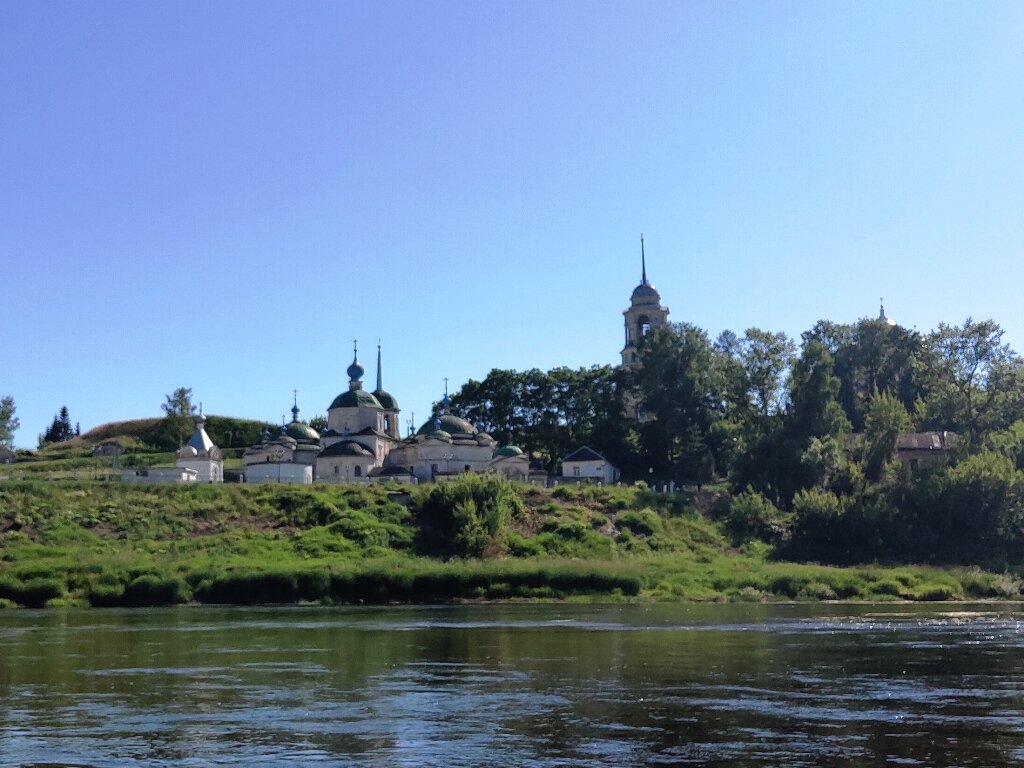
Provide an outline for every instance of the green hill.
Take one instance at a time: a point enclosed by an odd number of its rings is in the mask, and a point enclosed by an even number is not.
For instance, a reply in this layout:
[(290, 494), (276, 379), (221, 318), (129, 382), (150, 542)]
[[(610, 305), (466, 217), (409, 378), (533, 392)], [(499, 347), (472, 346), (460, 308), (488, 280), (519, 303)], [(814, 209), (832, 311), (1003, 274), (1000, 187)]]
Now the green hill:
[(126, 606), (180, 603), (403, 602), (523, 598), (564, 599), (762, 600), (777, 599), (944, 599), (985, 596), (1020, 597), (1021, 585), (1014, 577), (969, 569), (864, 566), (849, 569), (771, 561), (767, 547), (755, 542), (733, 549), (719, 522), (697, 512), (691, 497), (657, 495), (641, 487), (565, 487), (549, 490), (511, 484), (495, 476), (464, 475), (454, 482), (407, 488), (372, 486), (123, 485), (119, 483), (55, 481), (7, 481), (0, 484), (0, 604)]

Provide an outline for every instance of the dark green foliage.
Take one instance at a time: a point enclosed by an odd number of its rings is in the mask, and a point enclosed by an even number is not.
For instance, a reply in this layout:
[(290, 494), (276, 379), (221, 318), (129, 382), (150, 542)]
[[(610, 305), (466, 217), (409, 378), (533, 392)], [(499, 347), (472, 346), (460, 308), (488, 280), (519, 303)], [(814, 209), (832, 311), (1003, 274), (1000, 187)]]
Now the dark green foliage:
[(303, 596), (300, 591), (298, 573), (286, 571), (253, 571), (225, 574), (216, 576), (196, 589), (195, 596), (200, 602), (242, 605), (269, 604), (282, 604), (298, 602)]
[(189, 598), (189, 591), (184, 581), (176, 577), (160, 576), (149, 574), (143, 574), (132, 580), (124, 589), (119, 604), (126, 607), (157, 606), (178, 604), (187, 602)]
[(500, 551), (504, 546), (504, 538), (509, 522), (522, 510), (522, 500), (507, 480), (498, 476), (467, 473), (452, 481), (439, 483), (430, 488), (420, 505), (417, 513), (422, 547), (460, 557), (480, 557), (488, 551)]
[(62, 406), (59, 412), (54, 418), (50, 426), (41, 437), (39, 444), (63, 442), (70, 440), (77, 435), (71, 423), (68, 410), (66, 406)]
[(52, 578), (37, 577), (20, 580), (0, 577), (0, 599), (7, 599), (27, 608), (43, 608), (49, 600), (61, 597), (65, 590), (65, 583)]
[(731, 499), (724, 516), (726, 530), (736, 545), (753, 538), (768, 542), (775, 542), (781, 539), (786, 529), (784, 517), (774, 505), (761, 494), (749, 488)]
[(621, 529), (629, 530), (632, 534), (643, 536), (651, 536), (663, 530), (663, 524), (657, 514), (649, 510), (638, 510), (620, 514), (616, 519), (615, 524)]

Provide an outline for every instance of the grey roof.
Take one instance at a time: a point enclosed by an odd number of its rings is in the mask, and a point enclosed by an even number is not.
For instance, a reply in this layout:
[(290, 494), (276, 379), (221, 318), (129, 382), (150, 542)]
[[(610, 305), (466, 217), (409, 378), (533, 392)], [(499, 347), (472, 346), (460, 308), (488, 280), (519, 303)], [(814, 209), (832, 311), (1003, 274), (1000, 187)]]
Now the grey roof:
[(319, 453), (319, 457), (342, 456), (367, 456), (372, 457), (374, 454), (364, 446), (357, 442), (349, 440), (335, 443), (325, 449)]
[(600, 454), (586, 446), (582, 446), (562, 459), (563, 462), (569, 462), (573, 461), (577, 462), (592, 461), (607, 461)]
[(934, 431), (918, 433), (905, 433), (898, 436), (897, 441), (897, 450), (904, 451), (914, 450), (919, 451), (942, 451), (955, 449), (960, 443), (960, 437), (955, 433), (944, 431)]

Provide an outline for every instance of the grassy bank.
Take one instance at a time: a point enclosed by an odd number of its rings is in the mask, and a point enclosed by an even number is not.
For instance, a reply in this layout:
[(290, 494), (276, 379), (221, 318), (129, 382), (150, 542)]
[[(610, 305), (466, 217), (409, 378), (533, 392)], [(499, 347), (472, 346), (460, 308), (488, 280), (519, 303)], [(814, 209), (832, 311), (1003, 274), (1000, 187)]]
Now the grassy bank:
[(248, 604), (311, 601), (326, 603), (372, 603), (507, 599), (658, 600), (925, 600), (1021, 597), (1022, 583), (1013, 575), (970, 568), (888, 567), (874, 565), (845, 568), (772, 561), (769, 547), (755, 542), (734, 548), (718, 523), (698, 513), (691, 497), (663, 497), (638, 488), (563, 487), (552, 491), (469, 477), (454, 484), (407, 489), (347, 486), (138, 486), (96, 482), (7, 481), (0, 483), (0, 605), (38, 607), (47, 605), (142, 606), (190, 602)]

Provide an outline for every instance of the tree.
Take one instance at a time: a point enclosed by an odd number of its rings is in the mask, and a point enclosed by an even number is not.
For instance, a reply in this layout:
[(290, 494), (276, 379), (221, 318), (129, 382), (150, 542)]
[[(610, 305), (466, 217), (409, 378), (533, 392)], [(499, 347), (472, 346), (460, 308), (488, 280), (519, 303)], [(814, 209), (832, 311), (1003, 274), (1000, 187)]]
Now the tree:
[(192, 388), (179, 387), (170, 394), (165, 396), (165, 401), (161, 406), (165, 415), (161, 431), (162, 437), (165, 444), (170, 447), (179, 446), (191, 432), (192, 426), (192, 417), (195, 413), (196, 409), (192, 402)]
[(54, 418), (50, 426), (40, 438), (40, 445), (47, 443), (61, 442), (69, 440), (75, 436), (75, 431), (71, 424), (68, 408), (66, 406), (62, 406), (59, 412)]
[(643, 411), (649, 418), (639, 426), (642, 444), (649, 457), (650, 468), (662, 479), (680, 473), (691, 478), (700, 476), (707, 463), (700, 446), (714, 454), (722, 449), (714, 440), (714, 426), (722, 417), (726, 409), (725, 380), (718, 355), (703, 330), (687, 323), (656, 328), (645, 336), (640, 349), (640, 365), (634, 372), (634, 380)]
[(976, 443), (983, 432), (1007, 427), (1022, 416), (1024, 405), (1024, 364), (1008, 345), (1002, 343), (1003, 330), (992, 320), (976, 322), (969, 317), (962, 326), (940, 325), (926, 340), (925, 376), (930, 390), (924, 402), (924, 422), (933, 429), (951, 429), (966, 433), (972, 443)]
[(904, 406), (896, 396), (887, 392), (876, 391), (867, 412), (865, 434), (867, 445), (865, 460), (865, 473), (870, 481), (880, 481), (885, 465), (894, 458), (899, 435), (909, 427), (910, 418)]
[(328, 424), (326, 416), (322, 415), (317, 415), (310, 419), (309, 424), (310, 427), (320, 433), (326, 431)]
[(0, 444), (12, 448), (14, 433), (20, 428), (20, 420), (15, 416), (16, 408), (13, 397), (9, 395), (5, 395), (0, 400)]

